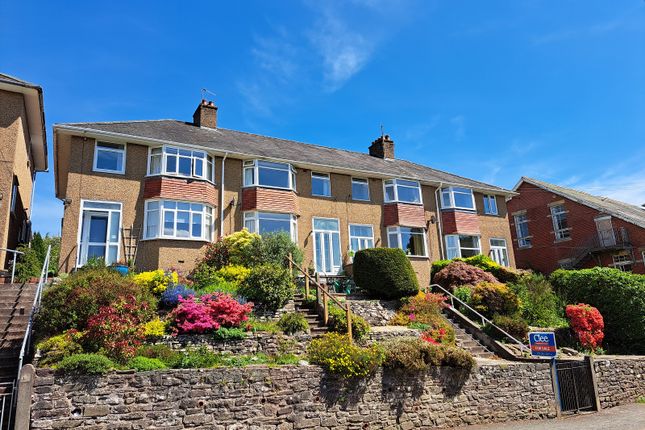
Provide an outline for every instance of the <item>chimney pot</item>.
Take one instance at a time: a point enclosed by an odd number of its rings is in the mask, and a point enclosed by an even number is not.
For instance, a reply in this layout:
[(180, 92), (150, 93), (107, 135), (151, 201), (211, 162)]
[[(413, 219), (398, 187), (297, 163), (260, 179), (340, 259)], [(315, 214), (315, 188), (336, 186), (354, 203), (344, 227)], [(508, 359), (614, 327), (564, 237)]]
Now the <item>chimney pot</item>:
[(394, 148), (394, 143), (388, 134), (380, 137), (373, 141), (369, 148), (369, 154), (374, 157), (388, 159), (395, 159)]
[(217, 128), (217, 112), (218, 108), (215, 105), (213, 101), (208, 101), (203, 98), (195, 111), (193, 115), (193, 124), (198, 127)]

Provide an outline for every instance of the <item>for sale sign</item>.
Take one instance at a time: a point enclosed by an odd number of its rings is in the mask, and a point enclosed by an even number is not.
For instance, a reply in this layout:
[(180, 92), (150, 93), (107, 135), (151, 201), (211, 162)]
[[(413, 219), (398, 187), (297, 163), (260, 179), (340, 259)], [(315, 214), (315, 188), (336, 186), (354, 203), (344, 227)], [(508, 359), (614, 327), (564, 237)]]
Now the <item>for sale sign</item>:
[(557, 353), (555, 335), (553, 332), (531, 332), (529, 335), (529, 343), (532, 356), (541, 357), (547, 357), (552, 358), (556, 357)]

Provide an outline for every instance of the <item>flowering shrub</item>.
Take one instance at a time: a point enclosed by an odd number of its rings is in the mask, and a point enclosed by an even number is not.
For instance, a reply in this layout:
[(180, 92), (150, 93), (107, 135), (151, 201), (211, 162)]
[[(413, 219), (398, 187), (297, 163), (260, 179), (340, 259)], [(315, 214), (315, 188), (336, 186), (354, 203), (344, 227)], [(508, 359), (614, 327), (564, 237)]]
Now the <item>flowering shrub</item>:
[(454, 329), (447, 323), (442, 323), (444, 324), (439, 324), (435, 327), (427, 330), (421, 334), (421, 339), (425, 340), (425, 341), (435, 345), (454, 345), (455, 341), (455, 336)]
[(187, 298), (188, 296), (195, 295), (195, 291), (191, 289), (186, 287), (185, 285), (179, 284), (180, 285), (175, 285), (168, 288), (162, 293), (160, 300), (160, 305), (168, 309), (172, 309), (178, 305), (180, 297)]
[(36, 349), (40, 351), (41, 357), (39, 361), (39, 364), (44, 366), (54, 364), (71, 355), (81, 353), (82, 349), (80, 342), (83, 333), (74, 329), (70, 329), (58, 335), (49, 338), (37, 344)]
[(112, 305), (101, 307), (98, 313), (88, 320), (87, 331), (84, 337), (84, 341), (92, 351), (100, 351), (110, 358), (123, 363), (135, 355), (137, 349), (145, 338), (143, 320), (148, 303), (138, 303), (134, 297), (120, 299)]
[(589, 350), (594, 351), (601, 347), (602, 341), (604, 337), (604, 320), (598, 309), (589, 305), (581, 303), (577, 305), (566, 305), (566, 314), (569, 319), (571, 328), (575, 334), (583, 348)]
[(477, 267), (468, 264), (462, 261), (453, 261), (434, 275), (433, 280), (436, 283), (447, 289), (451, 290), (457, 287), (467, 285), (474, 286), (482, 282), (496, 283), (497, 279), (491, 274)]
[(165, 335), (166, 331), (166, 322), (157, 317), (154, 319), (144, 324), (144, 336), (148, 339), (152, 340), (157, 339)]
[[(202, 265), (210, 267), (217, 270), (229, 263), (229, 255), (228, 248), (225, 242), (220, 238), (216, 242), (208, 244), (206, 248), (204, 257), (199, 261), (195, 268), (197, 268)], [(194, 270), (192, 275), (194, 274)]]
[(253, 252), (254, 241), (258, 241), (262, 238), (256, 233), (251, 233), (245, 228), (240, 231), (234, 233), (223, 238), (223, 241), (228, 251), (228, 264), (252, 266)]
[(421, 293), (407, 300), (397, 312), (390, 322), (393, 325), (408, 325), (412, 323), (423, 324), (429, 324), (434, 323), (441, 314), (441, 310), (449, 305), (445, 304), (446, 296), (439, 294), (431, 293), (425, 294)]
[(410, 372), (417, 372), (426, 370), (431, 366), (440, 366), (442, 365), (466, 369), (470, 369), (475, 365), (475, 361), (470, 353), (462, 349), (450, 346), (442, 345), (437, 345), (415, 338), (402, 338), (389, 340), (383, 343), (385, 354), (384, 367), (392, 369), (399, 369)]
[(471, 297), (471, 303), (473, 308), (487, 317), (492, 318), (495, 314), (504, 315), (513, 315), (519, 310), (519, 301), (517, 295), (510, 290), (505, 284), (484, 282), (477, 285), (473, 291)]
[(160, 269), (157, 270), (153, 271), (142, 272), (133, 276), (133, 279), (135, 283), (143, 288), (146, 288), (154, 294), (160, 294), (165, 291), (170, 283), (177, 284), (179, 279), (177, 271), (172, 271), (167, 273)]
[(216, 293), (211, 295), (207, 294), (198, 299), (193, 296), (179, 299), (179, 305), (171, 312), (170, 317), (177, 332), (182, 334), (211, 332), (222, 327), (239, 327), (244, 322), (248, 320), (248, 316), (253, 307), (252, 303), (241, 304), (228, 295)]
[(238, 285), (242, 283), (249, 275), (251, 273), (251, 269), (240, 265), (229, 265), (223, 267), (216, 272), (216, 276), (224, 280)]
[(324, 367), (330, 372), (345, 378), (364, 377), (372, 373), (378, 367), (382, 364), (384, 356), (383, 350), (378, 345), (374, 344), (368, 347), (361, 347), (354, 344), (349, 340), (348, 336), (335, 333), (329, 333), (319, 338), (312, 340), (307, 350), (310, 362), (318, 364)]

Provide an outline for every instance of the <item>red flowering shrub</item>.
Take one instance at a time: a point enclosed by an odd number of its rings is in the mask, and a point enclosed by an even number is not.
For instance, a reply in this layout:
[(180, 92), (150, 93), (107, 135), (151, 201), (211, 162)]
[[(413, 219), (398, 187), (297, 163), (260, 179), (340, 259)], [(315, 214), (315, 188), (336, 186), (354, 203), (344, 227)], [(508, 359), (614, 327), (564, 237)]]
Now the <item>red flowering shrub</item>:
[(431, 329), (427, 330), (421, 334), (421, 339), (435, 345), (454, 345), (455, 341), (455, 336), (454, 331), (451, 327), (446, 324), (443, 324)]
[(570, 322), (570, 326), (578, 339), (581, 346), (586, 349), (594, 351), (601, 347), (602, 341), (604, 337), (604, 320), (598, 309), (589, 305), (581, 303), (577, 305), (567, 305), (565, 312)]
[(449, 305), (444, 301), (448, 298), (442, 294), (428, 293), (418, 293), (420, 294), (406, 300), (405, 302), (390, 321), (390, 325), (408, 325), (412, 323), (423, 324), (432, 324), (441, 314), (441, 310)]
[(198, 299), (193, 296), (186, 298), (179, 298), (179, 305), (171, 312), (170, 316), (176, 331), (181, 334), (200, 333), (212, 332), (222, 327), (230, 328), (233, 327), (240, 327), (242, 323), (248, 320), (248, 316), (253, 307), (252, 303), (241, 304), (234, 299), (230, 295), (224, 294), (216, 293), (204, 295)]
[(111, 358), (120, 362), (124, 362), (133, 357), (145, 338), (143, 323), (148, 312), (148, 302), (139, 303), (134, 296), (118, 299), (113, 305), (101, 307), (96, 315), (89, 318), (87, 325), (87, 331), (83, 339), (90, 350), (101, 352)]
[(497, 279), (491, 274), (479, 268), (460, 261), (453, 261), (434, 275), (433, 282), (438, 284), (451, 291), (456, 287), (466, 285), (474, 286), (482, 282), (498, 283)]

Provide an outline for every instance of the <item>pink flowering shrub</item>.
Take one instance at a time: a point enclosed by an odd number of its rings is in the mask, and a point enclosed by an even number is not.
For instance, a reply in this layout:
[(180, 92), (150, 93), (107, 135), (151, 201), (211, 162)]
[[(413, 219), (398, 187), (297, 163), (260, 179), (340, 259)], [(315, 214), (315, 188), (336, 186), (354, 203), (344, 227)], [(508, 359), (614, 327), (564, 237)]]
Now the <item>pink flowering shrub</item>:
[(217, 330), (221, 327), (231, 328), (232, 327), (240, 327), (242, 323), (248, 320), (248, 316), (253, 307), (252, 303), (241, 304), (227, 294), (216, 293), (214, 294), (207, 294), (197, 298), (191, 295), (186, 298), (179, 297), (179, 305), (171, 312), (170, 317), (176, 333), (183, 334), (197, 334), (211, 332)]

